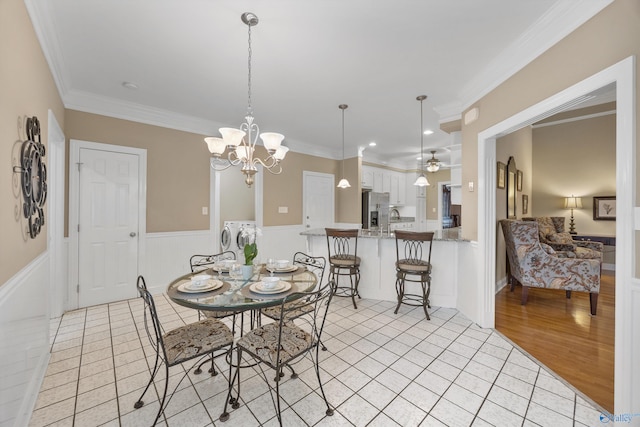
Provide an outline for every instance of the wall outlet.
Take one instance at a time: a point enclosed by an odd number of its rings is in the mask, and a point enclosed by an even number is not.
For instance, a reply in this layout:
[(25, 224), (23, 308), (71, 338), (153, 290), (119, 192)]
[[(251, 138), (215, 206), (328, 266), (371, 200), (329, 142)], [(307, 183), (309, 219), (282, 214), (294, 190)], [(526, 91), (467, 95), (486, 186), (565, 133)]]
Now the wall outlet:
[(432, 208), (432, 212), (435, 213), (436, 212), (436, 208)]
[(288, 213), (288, 207), (286, 206), (279, 206), (278, 209), (278, 213), (284, 214)]
[(468, 188), (469, 192), (473, 192), (474, 190), (474, 183), (473, 181), (469, 181), (468, 184)]
[(208, 207), (202, 207), (202, 215), (206, 215), (204, 216), (208, 215)]

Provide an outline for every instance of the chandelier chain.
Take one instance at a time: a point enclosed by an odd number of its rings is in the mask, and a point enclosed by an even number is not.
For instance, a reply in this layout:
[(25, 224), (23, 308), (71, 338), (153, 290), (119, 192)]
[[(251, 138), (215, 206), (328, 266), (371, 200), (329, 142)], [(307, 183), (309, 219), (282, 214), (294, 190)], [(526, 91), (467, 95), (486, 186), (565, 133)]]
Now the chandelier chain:
[(252, 82), (252, 57), (251, 34), (251, 29), (252, 25), (248, 25), (248, 105), (247, 114), (251, 116), (253, 115), (252, 104), (252, 94), (251, 90)]

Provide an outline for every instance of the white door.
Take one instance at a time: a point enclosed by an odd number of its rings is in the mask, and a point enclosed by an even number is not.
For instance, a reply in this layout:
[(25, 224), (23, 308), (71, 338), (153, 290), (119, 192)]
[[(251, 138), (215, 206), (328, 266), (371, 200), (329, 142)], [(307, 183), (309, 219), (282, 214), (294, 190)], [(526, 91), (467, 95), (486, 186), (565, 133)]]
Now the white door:
[(135, 284), (138, 272), (138, 237), (139, 155), (82, 148), (79, 157), (80, 162), (79, 185), (79, 245), (78, 249), (79, 306), (83, 307), (136, 297)]
[(303, 171), (303, 211), (305, 227), (310, 229), (313, 228), (321, 228), (333, 226), (335, 221), (334, 196), (334, 175), (322, 173)]

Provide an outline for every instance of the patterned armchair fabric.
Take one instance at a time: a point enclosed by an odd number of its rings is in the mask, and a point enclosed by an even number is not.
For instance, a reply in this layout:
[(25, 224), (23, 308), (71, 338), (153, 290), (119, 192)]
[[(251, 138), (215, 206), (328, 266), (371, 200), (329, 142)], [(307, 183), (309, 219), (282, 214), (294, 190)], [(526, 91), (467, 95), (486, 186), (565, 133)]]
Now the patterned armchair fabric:
[(559, 289), (567, 291), (567, 297), (570, 298), (570, 291), (587, 292), (591, 294), (591, 313), (595, 316), (600, 283), (600, 259), (573, 259), (560, 257), (555, 253), (550, 253), (544, 249), (539, 239), (538, 222), (530, 221), (502, 220), (500, 222), (504, 234), (511, 276), (523, 286), (522, 305), (526, 304), (528, 287)]
[(602, 263), (604, 247), (603, 244), (599, 242), (583, 241), (573, 240), (571, 234), (565, 232), (565, 217), (543, 217), (532, 218), (521, 218), (525, 221), (535, 221), (538, 223), (539, 237), (540, 242), (548, 245), (555, 250), (557, 256), (565, 258), (592, 259), (599, 259)]

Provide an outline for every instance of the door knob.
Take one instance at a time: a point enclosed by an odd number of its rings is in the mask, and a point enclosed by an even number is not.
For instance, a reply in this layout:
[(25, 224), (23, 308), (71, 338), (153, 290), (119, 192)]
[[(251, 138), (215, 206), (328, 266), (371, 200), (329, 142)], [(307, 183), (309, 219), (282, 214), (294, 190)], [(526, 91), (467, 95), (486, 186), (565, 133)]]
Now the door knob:
[(132, 232), (128, 235), (130, 235), (130, 237), (134, 237), (138, 234), (136, 232)]

